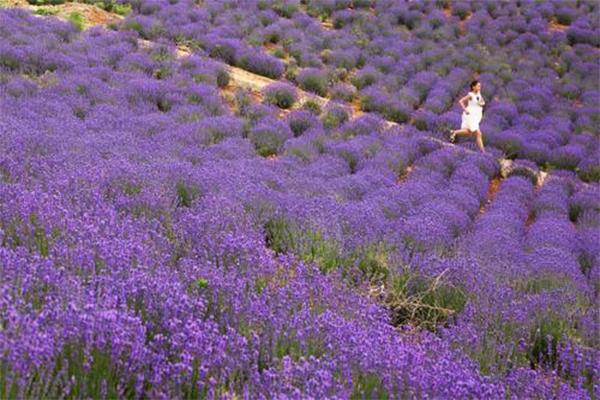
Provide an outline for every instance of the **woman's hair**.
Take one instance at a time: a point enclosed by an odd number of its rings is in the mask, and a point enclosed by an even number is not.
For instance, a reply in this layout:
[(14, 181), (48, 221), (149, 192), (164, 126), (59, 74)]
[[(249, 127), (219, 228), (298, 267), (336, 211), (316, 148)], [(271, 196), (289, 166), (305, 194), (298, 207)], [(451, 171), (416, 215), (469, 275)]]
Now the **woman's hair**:
[(471, 82), (470, 85), (470, 89), (472, 89), (480, 82), (477, 80), (475, 80)]

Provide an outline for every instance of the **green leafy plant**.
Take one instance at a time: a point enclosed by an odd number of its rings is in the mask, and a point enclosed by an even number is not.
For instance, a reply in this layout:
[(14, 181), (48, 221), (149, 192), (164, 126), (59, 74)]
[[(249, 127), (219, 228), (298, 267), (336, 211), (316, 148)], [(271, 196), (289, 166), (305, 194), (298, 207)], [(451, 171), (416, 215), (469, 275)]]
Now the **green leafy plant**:
[(83, 15), (77, 12), (71, 12), (68, 16), (68, 20), (74, 25), (77, 30), (81, 31), (84, 29), (85, 21)]

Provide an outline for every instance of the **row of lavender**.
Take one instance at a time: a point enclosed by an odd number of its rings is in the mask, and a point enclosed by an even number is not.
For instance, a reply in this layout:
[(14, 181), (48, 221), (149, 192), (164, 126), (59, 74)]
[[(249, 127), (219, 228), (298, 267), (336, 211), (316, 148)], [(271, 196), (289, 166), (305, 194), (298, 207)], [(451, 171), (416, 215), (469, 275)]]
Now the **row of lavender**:
[[(487, 211), (480, 216), (490, 181), (499, 167), (488, 157), (440, 147), (412, 128), (384, 130), (380, 118), (369, 116), (347, 123), (340, 109), (328, 110), (323, 121), (306, 111), (294, 111), (281, 123), (274, 108), (239, 101), (238, 116), (231, 115), (218, 96), (219, 66), (199, 56), (178, 61), (166, 46), (140, 50), (135, 35), (92, 31), (79, 40), (67, 25), (40, 21), (16, 12), (4, 12), (1, 27), (12, 62), (3, 64), (1, 106), (9, 117), (2, 120), (1, 198), (2, 310), (5, 317), (0, 334), (4, 366), (0, 389), (5, 396), (52, 397), (114, 396), (195, 397), (227, 395), (316, 397), (381, 396), (487, 397), (526, 396), (587, 397), (596, 373), (593, 302), (597, 297), (598, 212), (594, 198), (598, 186), (582, 186), (572, 175), (548, 183), (535, 197), (535, 215), (528, 210), (534, 187), (521, 177), (510, 178)], [(368, 281), (389, 286), (399, 282), (417, 291), (419, 282), (442, 276), (455, 299), (455, 314), (434, 316), (443, 340), (425, 332), (400, 334), (390, 326), (413, 322), (400, 307), (390, 314), (347, 287), (360, 291)], [(525, 317), (541, 304), (551, 310), (560, 330), (547, 340), (544, 321)], [(544, 223), (566, 222), (564, 229), (577, 229), (576, 242), (547, 238)], [(543, 245), (551, 251), (547, 265), (536, 265), (533, 251)], [(498, 263), (498, 255), (513, 254), (520, 268)], [(493, 245), (473, 245), (469, 235), (488, 236)], [(279, 159), (265, 160), (256, 153), (281, 155)], [(504, 317), (487, 326), (489, 314)], [(488, 253), (505, 245), (510, 252)]]
[[(15, 64), (3, 65), (1, 103), (4, 117), (1, 124), (2, 163), (0, 237), (2, 311), (0, 389), (3, 397), (53, 398), (178, 397), (344, 397), (361, 395), (503, 396), (505, 386), (481, 377), (473, 366), (433, 336), (409, 337), (395, 332), (381, 308), (349, 291), (335, 274), (326, 277), (315, 268), (286, 257), (276, 257), (264, 244), (264, 232), (260, 222), (261, 201), (276, 197), (278, 192), (270, 188), (285, 176), (257, 157), (251, 143), (241, 137), (213, 139), (215, 144), (206, 148), (202, 140), (211, 130), (197, 125), (228, 114), (212, 86), (194, 87), (190, 69), (195, 59), (207, 76), (218, 77), (210, 71), (211, 62), (193, 58), (177, 63), (170, 51), (138, 49), (135, 38), (95, 31), (78, 40), (68, 25), (37, 20), (19, 11), (1, 12), (2, 37), (13, 49)], [(332, 174), (348, 173), (341, 159)], [(169, 79), (157, 79), (156, 70), (170, 71)], [(228, 134), (236, 136), (235, 129), (226, 125)]]
[[(304, 89), (341, 101), (359, 99), (362, 110), (380, 112), (385, 118), (398, 122), (409, 122), (435, 136), (444, 135), (447, 129), (460, 125), (460, 113), (455, 101), (465, 91), (471, 79), (476, 76), (483, 82), (483, 95), (489, 99), (483, 126), (488, 143), (510, 157), (528, 158), (543, 167), (575, 170), (586, 180), (598, 180), (597, 129), (600, 121), (596, 105), (599, 99), (597, 74), (588, 73), (598, 68), (598, 43), (591, 41), (598, 36), (598, 6), (591, 1), (568, 4), (562, 2), (511, 2), (500, 8), (495, 1), (458, 3), (451, 6), (455, 16), (446, 16), (443, 11), (448, 2), (383, 2), (317, 1), (304, 3), (289, 1), (232, 1), (204, 2), (201, 8), (191, 1), (174, 1), (131, 2), (134, 12), (123, 24), (124, 29), (134, 29), (144, 37), (153, 39), (164, 37), (189, 45), (199, 52), (263, 75), (276, 78), (284, 76)], [(566, 32), (549, 30), (549, 22), (555, 20), (571, 24)], [(325, 28), (311, 15), (331, 20), (335, 29)]]

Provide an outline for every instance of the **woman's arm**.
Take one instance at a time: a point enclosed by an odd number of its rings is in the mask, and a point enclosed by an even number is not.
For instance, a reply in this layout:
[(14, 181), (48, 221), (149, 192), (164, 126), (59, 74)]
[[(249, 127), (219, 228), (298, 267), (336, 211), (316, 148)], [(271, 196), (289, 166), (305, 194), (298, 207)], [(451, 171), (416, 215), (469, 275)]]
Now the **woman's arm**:
[(470, 99), (470, 95), (468, 93), (467, 95), (460, 99), (459, 102), (460, 105), (464, 112), (468, 114), (468, 112), (464, 103), (464, 102), (469, 100)]

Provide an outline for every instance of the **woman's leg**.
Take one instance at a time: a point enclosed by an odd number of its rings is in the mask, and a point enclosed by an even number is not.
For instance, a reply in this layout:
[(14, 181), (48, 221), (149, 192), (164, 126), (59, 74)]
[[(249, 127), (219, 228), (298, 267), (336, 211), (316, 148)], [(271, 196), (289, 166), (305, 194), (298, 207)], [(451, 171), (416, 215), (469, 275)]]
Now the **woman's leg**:
[(450, 141), (453, 142), (455, 141), (456, 135), (463, 134), (470, 134), (471, 132), (467, 129), (460, 129), (458, 130), (451, 130), (451, 132)]
[(483, 153), (485, 153), (485, 149), (483, 143), (481, 130), (477, 130), (475, 133), (476, 137), (476, 142), (478, 146)]

